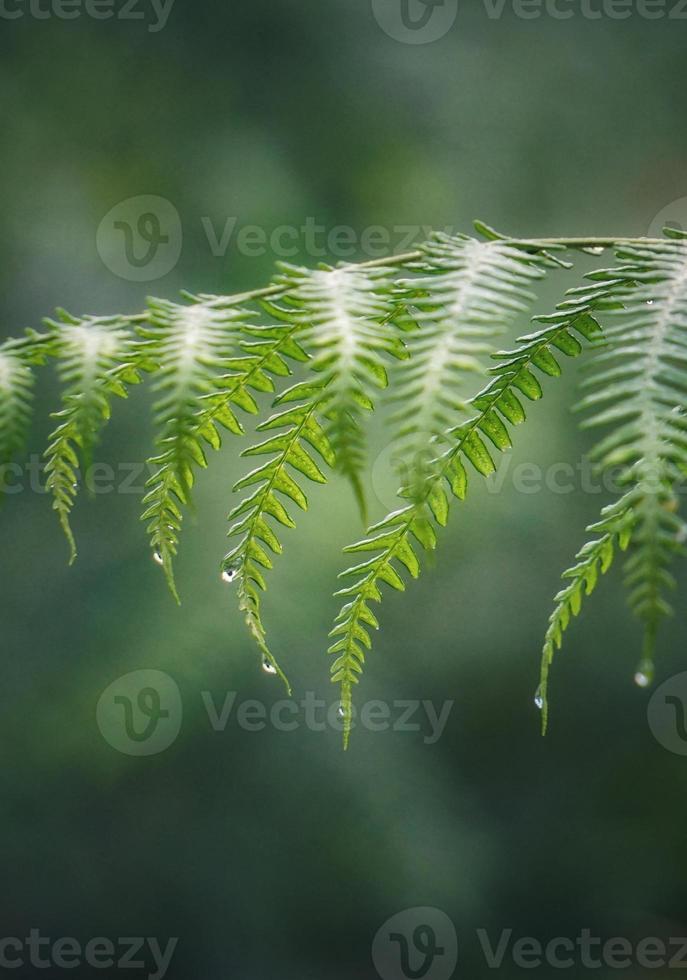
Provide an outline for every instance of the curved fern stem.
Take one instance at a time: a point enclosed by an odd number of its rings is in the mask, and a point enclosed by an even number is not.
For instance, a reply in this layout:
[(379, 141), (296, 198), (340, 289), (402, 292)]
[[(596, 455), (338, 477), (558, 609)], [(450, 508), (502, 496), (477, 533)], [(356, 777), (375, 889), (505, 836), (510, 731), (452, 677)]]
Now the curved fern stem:
[[(601, 336), (596, 316), (608, 314), (605, 345), (596, 355), (581, 407), (594, 412), (589, 424), (610, 427), (591, 455), (601, 469), (622, 467), (622, 500), (604, 511), (557, 597), (544, 646), (541, 698), (546, 726), (548, 670), (567, 625), (618, 549), (631, 546), (625, 568), (631, 607), (644, 624), (645, 636), (639, 683), (650, 677), (658, 625), (670, 610), (664, 595), (675, 585), (668, 566), (687, 540), (687, 526), (677, 514), (677, 484), (687, 473), (687, 235), (673, 230), (668, 240), (620, 238), (512, 239), (476, 222), (481, 239), (441, 235), (402, 255), (315, 269), (283, 266), (272, 284), (229, 297), (186, 295), (186, 306), (152, 299), (146, 312), (125, 316), (75, 318), (61, 312), (45, 333), (31, 332), (0, 344), (0, 467), (23, 446), (31, 413), (33, 369), (55, 355), (65, 390), (47, 453), (48, 487), (74, 554), (69, 518), (81, 466), (85, 468), (114, 396), (124, 396), (143, 371), (155, 374), (155, 475), (149, 480), (144, 514), (154, 553), (177, 599), (173, 568), (183, 517), (198, 468), (207, 466), (206, 448), (220, 449), (222, 428), (241, 436), (241, 413), (259, 415), (261, 395), (271, 395), (299, 361), (314, 373), (276, 398), (277, 413), (256, 427), (271, 434), (244, 455), (267, 455), (267, 462), (235, 485), (254, 489), (232, 512), (230, 535), (240, 540), (224, 560), (222, 575), (237, 582), (240, 608), (262, 654), (266, 671), (285, 677), (268, 648), (259, 598), (274, 554), (281, 553), (278, 528), (295, 526), (286, 506), (308, 507), (299, 478), (322, 484), (328, 466), (346, 475), (363, 510), (362, 478), (369, 416), (378, 390), (388, 387), (390, 361), (411, 359), (391, 374), (401, 438), (416, 446), (425, 439), (432, 455), (422, 471), (412, 470), (401, 496), (408, 504), (369, 529), (369, 536), (345, 550), (372, 553), (372, 558), (342, 574), (356, 576), (332, 632), (332, 679), (340, 684), (346, 744), (352, 727), (352, 698), (377, 621), (370, 608), (386, 584), (398, 590), (420, 573), (420, 551), (436, 547), (436, 527), (447, 523), (450, 495), (465, 497), (470, 466), (486, 478), (497, 468), (492, 454), (511, 447), (510, 428), (526, 419), (522, 399), (535, 401), (543, 394), (536, 372), (559, 376), (558, 354), (574, 357)], [(531, 286), (552, 266), (570, 267), (560, 256), (570, 250), (595, 255), (614, 247), (620, 266), (591, 274), (587, 285), (572, 291), (551, 316), (536, 318), (540, 329), (497, 357), (493, 380), (473, 398), (465, 399), (461, 387), (466, 374), (480, 372), (493, 337), (531, 302)], [(277, 324), (255, 326), (258, 303), (276, 318)]]

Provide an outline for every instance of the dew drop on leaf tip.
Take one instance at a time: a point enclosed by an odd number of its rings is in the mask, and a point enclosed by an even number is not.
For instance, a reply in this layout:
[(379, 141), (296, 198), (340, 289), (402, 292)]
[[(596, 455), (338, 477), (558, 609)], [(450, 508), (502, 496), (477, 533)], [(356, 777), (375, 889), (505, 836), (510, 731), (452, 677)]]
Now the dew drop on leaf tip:
[(274, 675), (278, 672), (273, 662), (268, 659), (270, 658), (264, 657), (262, 664), (262, 668), (264, 672), (271, 675)]
[(155, 563), (161, 566), (165, 563), (162, 555), (159, 551), (154, 551), (152, 558)]

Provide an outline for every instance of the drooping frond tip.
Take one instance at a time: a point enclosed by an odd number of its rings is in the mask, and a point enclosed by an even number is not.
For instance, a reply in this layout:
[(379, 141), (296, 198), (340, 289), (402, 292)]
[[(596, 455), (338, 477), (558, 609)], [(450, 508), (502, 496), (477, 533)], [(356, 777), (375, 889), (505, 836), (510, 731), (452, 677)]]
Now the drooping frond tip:
[[(664, 595), (676, 586), (668, 567), (677, 553), (685, 553), (687, 526), (678, 513), (678, 487), (687, 472), (687, 418), (684, 407), (687, 390), (687, 235), (673, 231), (668, 241), (618, 247), (619, 266), (590, 274), (591, 285), (571, 293), (567, 304), (580, 301), (580, 296), (604, 312), (604, 345), (594, 355), (591, 372), (583, 382), (584, 396), (578, 407), (587, 413), (585, 428), (607, 428), (607, 432), (590, 454), (600, 472), (614, 473), (623, 496), (593, 529), (606, 529), (601, 542), (608, 557), (617, 543), (631, 551), (624, 567), (631, 609), (644, 625), (644, 642), (635, 680), (641, 688), (651, 684), (657, 631), (661, 620), (672, 612)], [(540, 696), (544, 730), (547, 724), (546, 691), (551, 660), (569, 620), (569, 612), (577, 613), (583, 584), (590, 595), (597, 577), (580, 580), (580, 573), (596, 568), (594, 542), (577, 555), (584, 561), (563, 574), (573, 581), (556, 599), (557, 604), (545, 642)]]

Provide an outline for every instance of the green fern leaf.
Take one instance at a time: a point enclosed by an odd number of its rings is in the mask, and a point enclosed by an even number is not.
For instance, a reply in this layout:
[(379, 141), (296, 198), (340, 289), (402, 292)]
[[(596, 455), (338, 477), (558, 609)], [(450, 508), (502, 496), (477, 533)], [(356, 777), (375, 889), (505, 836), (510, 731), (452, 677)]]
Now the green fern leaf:
[(572, 619), (579, 614), (584, 596), (590, 596), (596, 587), (600, 573), (605, 574), (611, 566), (618, 548), (624, 552), (630, 543), (635, 519), (630, 499), (622, 498), (618, 502), (604, 509), (601, 516), (601, 521), (588, 527), (589, 532), (602, 535), (585, 544), (576, 556), (576, 564), (562, 573), (567, 584), (555, 597), (556, 606), (550, 618), (543, 649), (540, 685), (535, 696), (535, 704), (542, 712), (542, 730), (545, 735), (548, 725), (548, 676), (555, 652), (561, 648), (564, 633)]
[(17, 452), (23, 448), (31, 418), (33, 398), (34, 377), (30, 367), (18, 353), (0, 347), (0, 492), (4, 491), (6, 476), (5, 469)]
[(267, 672), (279, 674), (289, 690), (288, 681), (268, 647), (261, 615), (261, 593), (266, 587), (264, 572), (272, 568), (271, 554), (280, 555), (282, 548), (278, 534), (279, 527), (292, 528), (296, 526), (287, 506), (294, 504), (302, 510), (308, 509), (307, 497), (299, 485), (301, 476), (314, 483), (326, 483), (326, 477), (312, 451), (330, 468), (335, 464), (334, 452), (319, 417), (321, 406), (326, 404), (326, 381), (296, 384), (281, 394), (274, 405), (288, 406), (258, 425), (258, 431), (271, 433), (268, 438), (243, 452), (244, 456), (269, 456), (269, 460), (236, 483), (234, 491), (257, 487), (231, 511), (229, 519), (234, 521), (227, 535), (240, 538), (224, 559), (221, 572), (225, 581), (237, 583), (239, 607), (244, 613), (247, 626), (263, 654), (263, 667)]
[(109, 418), (111, 396), (127, 397), (125, 383), (137, 382), (139, 377), (135, 367), (126, 357), (132, 353), (130, 346), (131, 337), (119, 317), (98, 317), (76, 318), (59, 310), (59, 320), (51, 323), (58, 336), (58, 371), (63, 384), (62, 409), (52, 415), (59, 423), (50, 436), (45, 455), (46, 487), (53, 497), (53, 506), (69, 544), (70, 564), (76, 559), (77, 550), (70, 522), (70, 514), (78, 491), (79, 469), (87, 476), (94, 446), (101, 428)]
[(242, 333), (253, 314), (222, 300), (205, 299), (183, 306), (160, 300), (149, 300), (149, 322), (139, 329), (146, 355), (157, 362), (156, 389), (160, 397), (155, 405), (156, 444), (161, 452), (147, 461), (157, 469), (147, 483), (142, 520), (146, 521), (155, 560), (163, 568), (168, 585), (175, 599), (179, 601), (173, 569), (182, 521), (182, 506), (189, 505), (196, 469), (207, 466), (205, 444), (217, 449), (219, 442), (215, 421), (234, 431), (241, 431), (228, 404), (198, 409), (199, 400), (215, 392), (225, 372), (229, 370)]
[[(631, 608), (644, 625), (645, 635), (641, 662), (635, 677), (640, 685), (651, 682), (656, 636), (661, 619), (672, 612), (664, 594), (676, 585), (668, 568), (675, 554), (684, 553), (687, 526), (678, 513), (677, 485), (687, 471), (687, 418), (683, 410), (687, 391), (687, 235), (674, 232), (672, 240), (619, 248), (617, 254), (622, 266), (590, 274), (592, 294), (604, 294), (609, 320), (604, 326), (605, 346), (595, 355), (590, 376), (583, 382), (587, 392), (578, 407), (591, 413), (584, 426), (611, 429), (590, 454), (601, 471), (621, 469), (622, 505), (632, 523), (631, 552), (624, 568)], [(546, 681), (553, 651), (548, 634), (544, 652), (542, 677), (545, 703)]]
[(43, 365), (49, 356), (55, 356), (57, 349), (57, 335), (50, 321), (45, 322), (51, 332), (42, 335), (33, 330), (27, 330), (23, 337), (9, 339), (0, 345), (0, 494), (6, 489), (6, 468), (25, 445), (32, 415), (34, 386), (35, 381), (32, 367)]
[(340, 612), (330, 635), (336, 639), (328, 652), (336, 656), (331, 669), (333, 682), (341, 685), (341, 708), (344, 724), (344, 746), (348, 743), (352, 721), (352, 690), (362, 672), (366, 649), (370, 648), (369, 626), (375, 627), (377, 622), (370, 608), (371, 602), (381, 602), (381, 585), (386, 584), (399, 591), (404, 590), (403, 568), (414, 578), (419, 573), (418, 544), (422, 550), (431, 551), (437, 545), (434, 524), (444, 527), (448, 521), (449, 493), (461, 500), (466, 496), (468, 484), (468, 465), (485, 477), (497, 469), (491, 453), (507, 451), (511, 443), (507, 424), (516, 425), (525, 419), (525, 410), (519, 396), (534, 402), (542, 396), (542, 389), (533, 368), (553, 376), (559, 373), (555, 352), (570, 357), (578, 356), (582, 348), (575, 335), (584, 340), (595, 340), (601, 331), (586, 305), (579, 304), (560, 320), (531, 335), (521, 338), (518, 349), (494, 355), (501, 363), (491, 370), (495, 377), (469, 404), (476, 412), (470, 420), (449, 430), (444, 436), (450, 447), (430, 464), (431, 475), (419, 486), (405, 488), (400, 494), (412, 499), (408, 506), (391, 514), (370, 529), (366, 538), (347, 548), (347, 552), (373, 552), (372, 558), (343, 572), (342, 577), (355, 577), (356, 582), (336, 593), (350, 598)]
[(390, 322), (395, 312), (395, 305), (389, 293), (389, 273), (385, 269), (346, 267), (313, 270), (283, 265), (283, 273), (275, 282), (284, 289), (283, 306), (268, 306), (277, 318), (302, 326), (304, 347), (312, 356), (310, 366), (321, 378), (327, 389), (326, 401), (319, 406), (326, 421), (326, 433), (336, 458), (336, 467), (350, 482), (362, 514), (365, 515), (365, 503), (360, 474), (364, 463), (365, 443), (361, 420), (362, 413), (374, 411), (373, 392), (388, 387), (388, 377), (385, 363), (386, 357), (405, 358), (407, 353), (398, 329)]
[(397, 369), (391, 401), (402, 405), (391, 421), (399, 427), (399, 457), (409, 483), (422, 478), (428, 436), (437, 436), (446, 430), (467, 406), (461, 394), (466, 376), (486, 374), (482, 356), (493, 351), (492, 339), (506, 328), (516, 316), (529, 308), (536, 298), (529, 287), (544, 276), (550, 261), (542, 256), (497, 240), (483, 242), (466, 236), (452, 237), (438, 233), (434, 239), (422, 247), (423, 259), (410, 266), (417, 278), (400, 280), (395, 295), (403, 311), (400, 324), (410, 331), (407, 341), (410, 359)]

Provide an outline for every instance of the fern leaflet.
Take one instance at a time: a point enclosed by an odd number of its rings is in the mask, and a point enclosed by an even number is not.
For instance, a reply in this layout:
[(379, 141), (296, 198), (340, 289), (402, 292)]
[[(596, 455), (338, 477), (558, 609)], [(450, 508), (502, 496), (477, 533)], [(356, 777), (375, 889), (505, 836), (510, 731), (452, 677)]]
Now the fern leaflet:
[(92, 317), (79, 319), (59, 310), (59, 321), (51, 323), (58, 335), (58, 369), (64, 388), (62, 398), (63, 408), (52, 415), (59, 422), (49, 438), (49, 444), (45, 454), (46, 487), (53, 496), (53, 507), (58, 516), (69, 546), (71, 564), (76, 559), (77, 549), (70, 523), (70, 515), (78, 490), (80, 465), (87, 480), (93, 449), (100, 429), (110, 417), (110, 400), (112, 396), (126, 397), (126, 383), (136, 383), (141, 379), (135, 366), (127, 357), (130, 352), (130, 335), (119, 317)]
[(315, 483), (327, 482), (321, 468), (303, 443), (315, 450), (329, 468), (335, 465), (334, 451), (317, 416), (326, 397), (326, 382), (322, 384), (300, 383), (288, 389), (276, 399), (275, 405), (289, 405), (286, 409), (275, 414), (257, 427), (259, 431), (279, 431), (262, 442), (244, 451), (243, 456), (271, 456), (268, 461), (237, 482), (234, 491), (257, 485), (257, 489), (237, 505), (228, 517), (235, 521), (228, 533), (230, 537), (240, 536), (240, 542), (225, 556), (222, 575), (227, 582), (237, 581), (240, 609), (244, 612), (247, 625), (263, 654), (263, 668), (270, 673), (278, 673), (289, 689), (288, 681), (267, 646), (265, 629), (261, 620), (260, 591), (266, 589), (263, 571), (272, 568), (272, 560), (266, 548), (277, 556), (283, 549), (269, 518), (285, 528), (295, 528), (295, 523), (282, 500), (289, 500), (303, 510), (307, 510), (307, 497), (292, 475), (291, 470)]
[(395, 310), (389, 291), (388, 271), (381, 269), (361, 269), (349, 266), (312, 270), (284, 265), (284, 270), (277, 282), (285, 291), (282, 301), (285, 305), (268, 307), (277, 317), (302, 326), (304, 347), (312, 354), (311, 369), (319, 374), (327, 389), (326, 402), (319, 407), (326, 420), (326, 433), (336, 458), (336, 467), (350, 481), (361, 512), (365, 515), (365, 502), (360, 476), (364, 461), (364, 436), (361, 424), (361, 413), (375, 410), (370, 391), (388, 387), (389, 380), (384, 361), (386, 356), (402, 359), (408, 355), (399, 333), (390, 322)]
[(403, 310), (401, 321), (410, 331), (407, 342), (410, 358), (397, 369), (392, 402), (402, 404), (392, 420), (399, 428), (400, 454), (405, 466), (410, 465), (410, 479), (422, 479), (421, 457), (427, 450), (427, 437), (441, 435), (467, 406), (460, 394), (465, 374), (486, 374), (481, 356), (493, 352), (492, 339), (506, 328), (516, 315), (528, 309), (535, 299), (530, 286), (544, 276), (549, 260), (537, 253), (531, 253), (498, 240), (483, 242), (466, 236), (454, 237), (441, 234), (422, 247), (423, 259), (408, 266), (419, 276), (398, 281), (395, 295)]
[(252, 314), (238, 307), (218, 301), (199, 300), (186, 307), (160, 300), (150, 300), (149, 305), (149, 322), (139, 328), (145, 354), (159, 364), (156, 380), (156, 389), (160, 396), (155, 405), (155, 419), (158, 432), (156, 443), (161, 452), (147, 461), (157, 469), (148, 481), (142, 518), (146, 522), (155, 561), (162, 566), (169, 588), (178, 603), (179, 599), (174, 577), (173, 563), (178, 547), (178, 538), (182, 523), (182, 506), (189, 504), (197, 467), (207, 467), (204, 443), (218, 449), (219, 441), (215, 421), (235, 431), (240, 431), (231, 410), (225, 405), (216, 407), (210, 417), (204, 416), (204, 409), (198, 410), (198, 399), (217, 390), (218, 380), (229, 367), (241, 333)]
[(516, 425), (525, 420), (525, 410), (516, 392), (534, 402), (542, 397), (542, 388), (532, 369), (536, 367), (547, 376), (559, 376), (561, 370), (552, 350), (574, 358), (581, 352), (582, 346), (575, 333), (588, 340), (598, 338), (599, 326), (589, 312), (576, 312), (564, 321), (522, 338), (518, 349), (496, 355), (502, 362), (492, 370), (496, 377), (469, 403), (477, 412), (469, 421), (449, 430), (446, 436), (451, 445), (431, 466), (433, 472), (419, 488), (405, 488), (400, 495), (414, 497), (409, 506), (388, 516), (370, 529), (368, 537), (348, 547), (347, 552), (377, 552), (373, 558), (342, 573), (342, 577), (361, 576), (354, 584), (341, 590), (336, 594), (353, 597), (340, 612), (331, 636), (338, 637), (328, 652), (337, 656), (332, 666), (332, 681), (341, 685), (341, 707), (344, 723), (344, 744), (348, 742), (352, 721), (352, 686), (357, 683), (365, 660), (364, 648), (372, 647), (368, 629), (378, 625), (370, 607), (370, 601), (381, 602), (380, 584), (384, 583), (399, 591), (406, 589), (398, 563), (414, 578), (420, 574), (420, 563), (412, 545), (413, 538), (424, 550), (432, 550), (437, 544), (433, 521), (443, 527), (448, 522), (449, 500), (444, 485), (461, 501), (466, 496), (468, 480), (466, 462), (486, 478), (497, 469), (484, 437), (501, 453), (512, 447), (507, 424)]
[[(656, 635), (661, 619), (671, 612), (664, 593), (675, 586), (668, 567), (675, 554), (684, 552), (687, 526), (678, 514), (677, 486), (687, 471), (687, 419), (684, 413), (684, 400), (687, 393), (687, 235), (674, 231), (670, 240), (618, 248), (621, 267), (591, 274), (592, 294), (607, 296), (610, 321), (604, 329), (607, 346), (595, 355), (592, 374), (583, 384), (589, 391), (578, 406), (594, 413), (585, 423), (586, 427), (608, 426), (612, 430), (593, 448), (592, 458), (603, 472), (622, 467), (619, 483), (624, 492), (622, 504), (631, 533), (631, 552), (624, 568), (630, 606), (644, 625), (645, 634), (642, 659), (635, 676), (640, 686), (651, 682)], [(542, 696), (545, 724), (548, 671), (554, 651), (548, 633), (543, 655)]]

